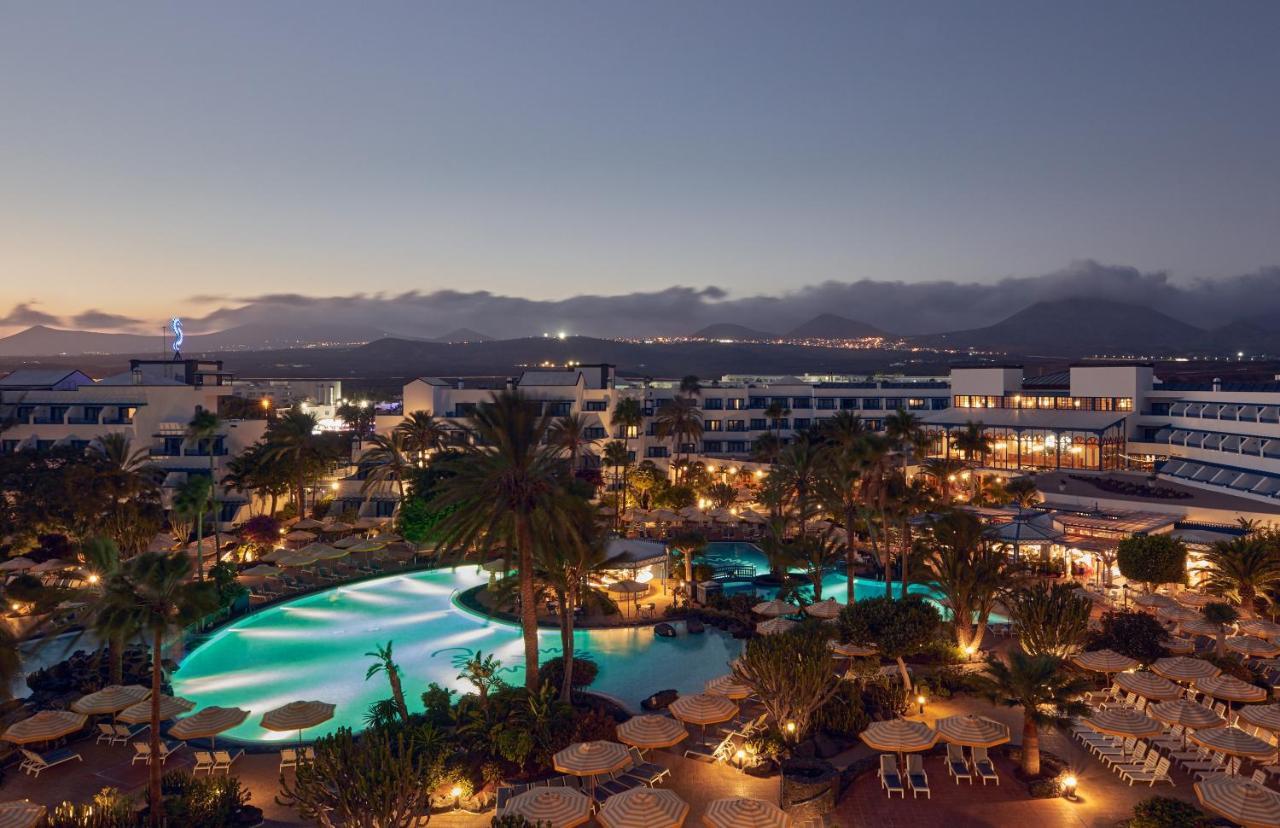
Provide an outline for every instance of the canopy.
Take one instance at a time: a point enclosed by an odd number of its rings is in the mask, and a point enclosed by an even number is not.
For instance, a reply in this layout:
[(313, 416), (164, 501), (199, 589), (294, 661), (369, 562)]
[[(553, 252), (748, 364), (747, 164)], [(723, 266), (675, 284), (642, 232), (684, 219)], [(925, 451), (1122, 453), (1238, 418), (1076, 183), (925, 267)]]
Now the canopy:
[[(195, 702), (184, 698), (171, 696), (162, 694), (160, 700), (159, 720), (164, 721), (176, 718), (180, 715), (191, 711), (195, 706)], [(117, 720), (129, 724), (140, 724), (151, 720), (151, 700), (147, 699), (130, 706), (119, 713)]]
[(1150, 705), (1146, 711), (1152, 718), (1169, 725), (1178, 725), (1190, 729), (1220, 727), (1226, 724), (1225, 719), (1205, 706), (1183, 698)]
[(294, 551), (284, 547), (278, 547), (266, 553), (260, 558), (267, 562), (275, 563), (292, 554)]
[(607, 541), (602, 569), (637, 568), (664, 562), (667, 558), (667, 548), (665, 544), (653, 541), (617, 538), (611, 538)]
[(364, 540), (357, 535), (349, 535), (349, 536), (336, 540), (333, 544), (334, 548), (344, 549), (348, 549), (362, 542)]
[(630, 761), (630, 755), (626, 746), (617, 742), (601, 740), (575, 743), (555, 754), (553, 758), (553, 765), (557, 772), (583, 776), (588, 776), (612, 772), (626, 766)]
[(704, 694), (679, 696), (668, 708), (669, 712), (680, 721), (693, 724), (706, 725), (729, 721), (738, 711), (738, 705), (727, 697)]
[(1182, 604), (1193, 607), (1201, 607), (1216, 600), (1216, 596), (1212, 596), (1204, 593), (1188, 591), (1183, 590), (1175, 595), (1175, 599)]
[(269, 577), (278, 576), (280, 572), (279, 568), (266, 564), (258, 564), (238, 574), (242, 577)]
[(775, 617), (797, 613), (799, 608), (794, 604), (778, 599), (762, 602), (753, 606), (752, 611), (757, 614), (769, 617)]
[(313, 541), (317, 536), (313, 533), (308, 531), (298, 530), (294, 530), (284, 536), (285, 541), (296, 542)]
[(1135, 710), (1128, 708), (1111, 708), (1101, 711), (1084, 720), (1085, 724), (1098, 732), (1114, 736), (1146, 738), (1160, 735), (1163, 731), (1163, 726), (1153, 719)]
[(1073, 657), (1072, 661), (1078, 666), (1087, 670), (1104, 673), (1116, 673), (1126, 671), (1138, 666), (1139, 662), (1133, 659), (1108, 649), (1086, 652)]
[(1275, 753), (1276, 747), (1234, 726), (1197, 730), (1190, 734), (1190, 740), (1204, 747), (1237, 756), (1260, 760), (1270, 759)]
[(23, 571), (31, 568), (36, 564), (31, 559), (24, 557), (16, 557), (0, 562), (0, 572), (14, 572)]
[(787, 619), (778, 617), (767, 620), (756, 625), (756, 631), (761, 634), (766, 635), (778, 634), (787, 632), (797, 626), (797, 622)]
[(678, 796), (674, 791), (641, 786), (612, 795), (605, 802), (596, 817), (602, 828), (681, 828), (689, 814), (689, 805)]
[(723, 696), (733, 699), (743, 699), (752, 694), (752, 688), (744, 684), (739, 683), (731, 673), (707, 681), (704, 686), (704, 693)]
[(789, 816), (776, 806), (762, 800), (738, 797), (715, 800), (708, 804), (702, 818), (703, 825), (707, 828), (790, 828), (793, 823)]
[(314, 701), (293, 701), (267, 712), (262, 716), (261, 725), (265, 729), (277, 732), (299, 731), (319, 724), (332, 718), (337, 705), (313, 700)]
[(1182, 656), (1174, 656), (1159, 659), (1151, 665), (1151, 670), (1159, 675), (1172, 680), (1185, 683), (1219, 675), (1222, 670), (1209, 662), (1201, 659)]
[(33, 828), (41, 823), (46, 813), (46, 806), (25, 800), (0, 803), (0, 828)]
[(114, 714), (150, 696), (150, 689), (141, 685), (109, 685), (96, 692), (85, 695), (70, 705), (73, 711), (90, 715)]
[(607, 585), (608, 591), (627, 595), (639, 594), (648, 591), (649, 585), (632, 579), (624, 579)]
[(671, 510), (663, 508), (652, 510), (651, 518), (656, 521), (670, 523), (678, 522), (681, 518), (679, 514)]
[(1194, 686), (1202, 692), (1217, 699), (1242, 702), (1261, 702), (1267, 698), (1267, 690), (1229, 675), (1218, 675), (1195, 680)]
[(1202, 618), (1199, 612), (1181, 606), (1162, 606), (1157, 609), (1157, 616), (1167, 620), (1180, 622), (1197, 620)]
[(86, 714), (69, 711), (47, 710), (39, 712), (28, 718), (11, 725), (4, 733), (2, 738), (7, 741), (21, 745), (50, 741), (64, 737), (83, 728), (87, 720)]
[(1178, 698), (1181, 694), (1181, 688), (1169, 680), (1148, 671), (1118, 673), (1115, 677), (1115, 683), (1127, 692), (1132, 692), (1144, 698), (1159, 700), (1169, 700)]
[(551, 828), (573, 828), (587, 823), (591, 816), (591, 800), (579, 791), (562, 787), (537, 787), (513, 797), (503, 809), (502, 816), (521, 816), (534, 825), (547, 825)]
[(938, 720), (936, 726), (939, 738), (950, 743), (965, 746), (990, 748), (1010, 741), (1010, 729), (1005, 725), (987, 718), (970, 714), (946, 717)]
[(1276, 638), (1280, 637), (1280, 624), (1258, 619), (1241, 620), (1237, 626), (1240, 631), (1247, 634), (1265, 638)]
[[(380, 539), (362, 539), (349, 546), (345, 547), (352, 553), (364, 554), (378, 551), (386, 547), (388, 542)], [(339, 548), (343, 548), (340, 542), (334, 545)]]
[(829, 598), (822, 601), (813, 603), (805, 607), (804, 610), (809, 616), (825, 620), (830, 620), (836, 618), (842, 610), (843, 606), (832, 598)]
[(1131, 598), (1134, 603), (1144, 607), (1167, 607), (1173, 605), (1173, 600), (1166, 596), (1155, 593), (1139, 593)]
[(1221, 626), (1203, 619), (1198, 619), (1180, 622), (1180, 628), (1182, 632), (1205, 636), (1216, 636), (1221, 630)]
[(333, 534), (351, 532), (356, 528), (354, 525), (340, 521), (334, 521), (334, 522), (324, 525), (321, 530), (324, 533), (329, 533)]
[(1273, 657), (1280, 653), (1280, 645), (1262, 638), (1246, 635), (1248, 636), (1230, 636), (1225, 638), (1225, 644), (1228, 650), (1246, 655), (1266, 658)]
[(1275, 732), (1280, 732), (1280, 704), (1272, 704), (1262, 705), (1244, 705), (1238, 711), (1239, 719), (1251, 725)]
[(934, 746), (940, 734), (923, 722), (899, 718), (894, 720), (871, 722), (859, 737), (873, 750), (885, 752), (910, 752), (927, 750)]
[(1270, 790), (1247, 779), (1226, 774), (1212, 774), (1193, 784), (1197, 797), (1204, 808), (1231, 821), (1250, 828), (1273, 828), (1280, 825), (1280, 794)]
[(617, 738), (624, 743), (644, 750), (671, 747), (688, 737), (688, 732), (680, 722), (667, 716), (655, 715), (642, 715), (633, 717), (616, 727)]
[(202, 709), (190, 716), (177, 721), (169, 730), (169, 736), (176, 739), (183, 740), (210, 738), (239, 725), (248, 717), (249, 711), (238, 708), (228, 708), (211, 706)]

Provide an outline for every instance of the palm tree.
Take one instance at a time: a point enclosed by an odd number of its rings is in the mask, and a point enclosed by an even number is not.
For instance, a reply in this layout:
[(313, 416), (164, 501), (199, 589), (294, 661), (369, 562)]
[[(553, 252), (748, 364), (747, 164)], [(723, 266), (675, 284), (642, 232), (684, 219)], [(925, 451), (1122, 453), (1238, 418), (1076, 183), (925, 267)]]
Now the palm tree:
[(812, 511), (814, 491), (818, 476), (821, 459), (820, 447), (804, 435), (799, 435), (793, 442), (786, 446), (769, 472), (770, 483), (778, 486), (786, 495), (795, 512), (800, 534), (804, 534), (807, 519)]
[(706, 548), (708, 542), (706, 537), (700, 532), (692, 530), (685, 530), (674, 533), (668, 537), (667, 542), (672, 548), (678, 550), (682, 555), (685, 573), (685, 580), (691, 595), (694, 581), (694, 565), (696, 557)]
[(209, 469), (209, 477), (212, 484), (210, 490), (215, 538), (215, 550), (221, 550), (220, 526), (221, 518), (219, 504), (214, 445), (222, 424), (216, 412), (201, 408), (197, 410), (187, 426), (186, 433), (187, 439), (192, 441), (199, 447), (202, 443), (208, 457)]
[(992, 450), (993, 439), (985, 433), (984, 425), (980, 422), (968, 421), (965, 425), (964, 430), (955, 435), (952, 440), (958, 450), (962, 452), (967, 463), (975, 467), (985, 461), (986, 456)]
[(1275, 548), (1262, 537), (1253, 534), (1214, 543), (1202, 556), (1200, 571), (1205, 574), (1208, 591), (1234, 599), (1247, 614), (1255, 613), (1258, 600), (1268, 601), (1268, 589), (1280, 583), (1280, 559)]
[(986, 676), (977, 676), (979, 690), (994, 703), (1023, 709), (1022, 771), (1029, 776), (1037, 776), (1040, 772), (1039, 729), (1045, 726), (1066, 725), (1073, 716), (1087, 715), (1089, 708), (1078, 699), (1090, 686), (1088, 679), (1065, 671), (1061, 659), (1050, 655), (1031, 656), (1012, 650), (1007, 664), (992, 654), (987, 661)]
[[(906, 598), (910, 577), (909, 572), (910, 555), (913, 549), (912, 520), (917, 516), (927, 512), (935, 503), (931, 490), (921, 479), (916, 478), (908, 483), (902, 484), (896, 493), (894, 509), (900, 520), (899, 530), (901, 535), (900, 574), (901, 586), (900, 597)], [(905, 478), (898, 478), (901, 482)]]
[(395, 431), (402, 433), (405, 438), (407, 448), (416, 455), (416, 461), (419, 466), (423, 466), (429, 453), (444, 449), (448, 436), (448, 428), (427, 411), (414, 411), (395, 427)]
[(771, 426), (780, 439), (781, 428), (781, 424), (783, 420), (790, 416), (791, 411), (784, 403), (779, 400), (773, 400), (764, 411), (765, 417), (770, 420)]
[[(81, 545), (81, 556), (84, 561), (84, 567), (89, 574), (87, 588), (93, 592), (92, 600), (85, 601), (90, 616), (85, 627), (93, 630), (99, 639), (107, 642), (110, 684), (121, 684), (123, 677), (123, 653), (126, 641), (137, 633), (132, 629), (112, 629), (101, 625), (100, 611), (105, 604), (99, 600), (100, 591), (121, 571), (122, 562), (118, 546), (111, 540), (99, 537), (86, 539)], [(114, 621), (129, 620), (118, 617)]]
[(118, 432), (100, 435), (90, 446), (101, 462), (101, 475), (95, 483), (109, 496), (110, 504), (106, 518), (110, 535), (119, 542), (140, 551), (156, 534), (143, 516), (154, 513), (156, 518), (163, 518), (159, 497), (157, 471), (151, 463), (148, 448), (135, 449), (128, 435)]
[(184, 519), (191, 519), (196, 533), (196, 546), (197, 580), (203, 580), (203, 535), (205, 515), (209, 507), (212, 485), (210, 479), (200, 474), (191, 474), (175, 494), (172, 510)]
[(130, 475), (141, 475), (151, 471), (152, 467), (149, 457), (149, 451), (145, 447), (133, 450), (131, 437), (122, 432), (112, 432), (98, 436), (92, 446), (113, 470)]
[(1031, 655), (1047, 654), (1062, 658), (1070, 657), (1082, 646), (1088, 633), (1088, 626), (1093, 604), (1088, 597), (1075, 594), (1076, 588), (1069, 584), (1037, 584), (1008, 591), (1003, 599), (1010, 618), (1019, 630), (1019, 644), (1024, 651)]
[(796, 542), (797, 547), (794, 552), (794, 558), (805, 570), (813, 590), (813, 601), (818, 602), (823, 600), (823, 589), (822, 580), (828, 568), (833, 567), (844, 553), (844, 546), (836, 530), (830, 529), (816, 536), (800, 535)]
[(659, 409), (655, 417), (655, 433), (661, 439), (671, 439), (674, 444), (676, 461), (681, 457), (683, 446), (686, 442), (695, 441), (701, 438), (703, 432), (702, 413), (694, 400), (677, 396)]
[(267, 515), (275, 516), (279, 498), (289, 493), (291, 486), (290, 474), (284, 466), (267, 458), (268, 448), (264, 442), (256, 442), (228, 461), (223, 483), (228, 489), (246, 494), (255, 494), (257, 500), (267, 504)]
[(611, 416), (611, 423), (616, 424), (621, 430), (621, 434), (625, 451), (626, 463), (622, 464), (623, 474), (623, 507), (625, 511), (626, 501), (625, 501), (628, 479), (628, 467), (630, 463), (631, 451), (630, 447), (633, 436), (638, 436), (640, 429), (643, 425), (644, 418), (643, 407), (638, 399), (631, 397), (622, 397), (617, 403)]
[(264, 453), (264, 461), (281, 464), (289, 470), (294, 482), (294, 495), (296, 511), (299, 517), (305, 516), (305, 490), (308, 476), (314, 473), (319, 453), (316, 431), (318, 427), (318, 420), (314, 414), (291, 410), (273, 421), (267, 428), (267, 447)]
[(11, 689), (18, 677), (22, 675), (22, 667), (23, 661), (19, 641), (7, 625), (0, 628), (0, 701), (8, 702), (13, 698)]
[(560, 699), (568, 704), (572, 698), (574, 661), (574, 612), (591, 590), (588, 579), (603, 568), (606, 557), (606, 537), (596, 527), (595, 509), (581, 501), (554, 542), (541, 545), (535, 560), (536, 576), (539, 582), (555, 596), (557, 604), (557, 619), (560, 627), (562, 660), (562, 684), (560, 690)]
[(1216, 625), (1216, 656), (1221, 659), (1226, 657), (1226, 649), (1225, 640), (1227, 627), (1237, 621), (1240, 615), (1230, 604), (1219, 602), (1213, 602), (1204, 606), (1201, 610), (1204, 619), (1210, 623)]
[(399, 499), (402, 503), (405, 496), (404, 482), (416, 465), (410, 458), (410, 449), (407, 436), (404, 432), (393, 430), (388, 434), (374, 434), (368, 439), (372, 447), (361, 456), (358, 464), (365, 477), (361, 489), (366, 498), (373, 492), (386, 489), (393, 482)]
[(855, 573), (857, 557), (855, 538), (855, 527), (859, 519), (861, 484), (863, 465), (862, 441), (860, 439), (846, 444), (835, 444), (824, 450), (816, 481), (815, 490), (818, 501), (827, 512), (841, 520), (846, 533), (846, 544), (845, 553), (847, 581), (846, 603), (851, 604), (855, 601)]
[[(162, 694), (162, 651), (165, 643), (189, 625), (216, 609), (218, 604), (216, 588), (211, 582), (189, 581), (190, 561), (182, 552), (168, 554), (145, 552), (127, 562), (107, 583), (102, 599), (103, 605), (97, 615), (106, 629), (133, 629), (149, 639), (152, 654), (150, 744), (151, 756), (160, 757), (160, 705)], [(149, 765), (149, 821), (151, 826), (161, 826), (163, 819), (163, 801), (161, 789), (162, 763), (153, 760)]]
[(626, 509), (626, 475), (625, 470), (630, 464), (629, 453), (624, 443), (619, 440), (611, 440), (604, 445), (602, 461), (607, 466), (613, 469), (614, 482), (617, 487), (615, 510), (615, 520), (620, 520)]
[(772, 464), (777, 461), (783, 447), (781, 439), (773, 433), (766, 433), (758, 436), (752, 441), (751, 456), (756, 462)]
[(867, 431), (865, 424), (856, 412), (843, 410), (822, 422), (818, 432), (824, 442), (843, 448), (855, 447)]
[(503, 683), (499, 673), (502, 667), (501, 661), (492, 654), (486, 656), (481, 650), (477, 650), (464, 664), (457, 679), (467, 681), (475, 687), (482, 707), (486, 704), (489, 691)]
[(684, 396), (691, 397), (697, 397), (701, 390), (699, 378), (695, 375), (686, 375), (681, 380), (679, 387), (679, 393)]
[(580, 468), (579, 459), (585, 449), (589, 449), (596, 442), (585, 435), (590, 427), (590, 420), (583, 414), (570, 414), (557, 419), (552, 425), (548, 435), (551, 443), (569, 455), (570, 461), (570, 468), (575, 471)]
[(570, 498), (565, 489), (565, 467), (558, 450), (546, 443), (552, 420), (538, 412), (538, 406), (518, 391), (502, 391), (474, 409), (469, 428), (474, 437), (460, 454), (448, 462), (453, 476), (440, 481), (437, 499), (444, 517), (439, 528), (445, 551), (515, 549), (517, 554), (527, 690), (537, 690), (538, 647), (534, 563), (540, 543), (564, 534)]
[(403, 722), (408, 722), (409, 714), (401, 682), (402, 670), (394, 660), (393, 653), (393, 641), (389, 640), (385, 645), (375, 645), (375, 650), (364, 653), (366, 657), (374, 658), (374, 663), (367, 668), (365, 679), (367, 681), (380, 673), (386, 674), (391, 690), (393, 703)]
[(930, 584), (951, 608), (951, 620), (958, 648), (971, 655), (981, 644), (991, 612), (1002, 589), (1008, 586), (1010, 570), (1007, 556), (992, 547), (983, 534), (983, 527), (977, 518), (965, 512), (952, 511), (945, 514), (932, 522), (929, 530), (933, 548), (925, 561), (926, 574)]
[(1031, 477), (1020, 477), (1009, 480), (1005, 485), (1005, 490), (1013, 503), (1024, 509), (1030, 508), (1039, 503), (1040, 498), (1037, 486)]
[(924, 460), (921, 466), (921, 470), (923, 474), (934, 480), (944, 504), (951, 504), (951, 488), (957, 475), (964, 467), (963, 461), (955, 458), (933, 457)]
[[(886, 598), (892, 598), (892, 585), (891, 570), (893, 551), (888, 535), (888, 505), (898, 480), (892, 459), (891, 445), (882, 435), (869, 434), (862, 440), (860, 455), (862, 472), (859, 483), (859, 512), (867, 528), (873, 552), (881, 558), (884, 570)], [(877, 522), (883, 533), (883, 543), (878, 543), (876, 530)]]

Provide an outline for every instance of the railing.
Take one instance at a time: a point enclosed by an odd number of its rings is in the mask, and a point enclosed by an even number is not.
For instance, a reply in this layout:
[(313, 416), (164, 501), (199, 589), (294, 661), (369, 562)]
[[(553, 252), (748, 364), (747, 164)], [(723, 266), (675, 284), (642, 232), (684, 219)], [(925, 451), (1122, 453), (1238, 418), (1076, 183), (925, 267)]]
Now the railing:
[(713, 580), (748, 580), (754, 578), (756, 573), (755, 566), (744, 564), (737, 564), (735, 565), (726, 565), (713, 568)]

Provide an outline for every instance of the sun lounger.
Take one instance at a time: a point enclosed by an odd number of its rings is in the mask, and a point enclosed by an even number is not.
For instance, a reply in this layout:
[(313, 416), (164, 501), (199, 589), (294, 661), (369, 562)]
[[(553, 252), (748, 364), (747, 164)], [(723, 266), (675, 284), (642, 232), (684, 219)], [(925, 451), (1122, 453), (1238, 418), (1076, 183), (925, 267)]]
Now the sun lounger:
[(192, 770), (193, 775), (198, 773), (203, 770), (211, 774), (215, 765), (214, 757), (211, 753), (203, 751), (195, 751), (193, 755), (195, 759), (195, 764)]
[[(134, 742), (133, 745), (135, 753), (131, 761), (131, 765), (141, 761), (149, 764), (152, 758), (151, 748), (149, 742)], [(160, 754), (159, 759), (162, 765), (166, 762), (169, 756), (181, 749), (183, 743), (162, 742), (160, 744)]]
[(880, 760), (879, 779), (889, 798), (896, 792), (905, 798), (905, 789), (896, 762), (896, 757), (891, 754), (880, 754)]
[(214, 751), (214, 756), (215, 764), (210, 773), (214, 773), (221, 771), (229, 775), (232, 764), (240, 757), (244, 754), (244, 750), (239, 750), (233, 755), (228, 751)]
[(1141, 765), (1144, 760), (1148, 749), (1145, 742), (1137, 742), (1131, 752), (1124, 755), (1107, 754), (1101, 757), (1103, 762), (1114, 769), (1118, 766), (1136, 764)]
[(949, 774), (954, 778), (957, 785), (962, 778), (972, 784), (973, 776), (964, 757), (963, 749), (958, 745), (947, 743), (947, 765)]
[(95, 743), (99, 743), (106, 741), (110, 744), (115, 738), (115, 732), (113, 726), (107, 723), (99, 723), (97, 726), (99, 733), (96, 739)]
[(917, 753), (907, 754), (907, 775), (908, 783), (913, 793), (913, 798), (917, 797), (919, 792), (924, 792), (927, 798), (931, 798), (931, 792), (929, 788), (927, 774), (924, 769), (921, 755)]
[(1153, 770), (1123, 774), (1131, 786), (1136, 782), (1146, 782), (1151, 786), (1158, 782), (1167, 782), (1173, 785), (1173, 781), (1169, 773), (1170, 763), (1169, 758), (1165, 757), (1160, 759)]
[(645, 779), (648, 785), (652, 786), (665, 777), (670, 775), (670, 769), (655, 763), (645, 761), (638, 748), (632, 747), (628, 749), (634, 765), (627, 773)]
[(1153, 771), (1157, 763), (1161, 757), (1156, 751), (1150, 751), (1144, 755), (1141, 761), (1137, 760), (1131, 763), (1124, 763), (1113, 765), (1112, 769), (1123, 778), (1128, 773), (1149, 772)]
[(127, 725), (119, 724), (114, 725), (114, 737), (111, 744), (125, 744), (131, 741), (149, 729), (150, 725), (147, 723), (142, 723), (131, 728)]
[(298, 754), (294, 749), (290, 748), (280, 750), (280, 761), (279, 770), (282, 771), (287, 768), (291, 767), (296, 768), (298, 764)]
[(989, 756), (987, 747), (973, 747), (972, 752), (972, 768), (985, 785), (989, 779), (999, 785), (1000, 779)]
[(21, 749), (24, 759), (20, 766), (21, 770), (37, 778), (41, 771), (47, 770), (60, 764), (74, 760), (83, 761), (81, 755), (68, 748), (63, 748), (43, 754), (39, 754), (26, 749)]

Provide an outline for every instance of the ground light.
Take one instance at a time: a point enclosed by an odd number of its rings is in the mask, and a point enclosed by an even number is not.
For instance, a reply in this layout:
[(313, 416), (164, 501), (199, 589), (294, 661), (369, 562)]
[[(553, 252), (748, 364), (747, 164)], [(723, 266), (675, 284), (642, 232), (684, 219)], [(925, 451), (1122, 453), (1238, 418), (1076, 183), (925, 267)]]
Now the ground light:
[(1063, 781), (1062, 785), (1063, 789), (1063, 794), (1066, 799), (1070, 801), (1077, 801), (1077, 789), (1078, 779), (1073, 775), (1068, 775)]
[(746, 755), (745, 749), (738, 749), (735, 754), (735, 760), (737, 761), (738, 769), (741, 770), (744, 766)]
[(460, 809), (460, 800), (463, 792), (461, 786), (456, 785), (451, 788), (450, 794), (453, 800), (455, 810)]
[(915, 697), (919, 708), (919, 713), (922, 717), (925, 713), (926, 701), (927, 701), (926, 697), (922, 694)]

